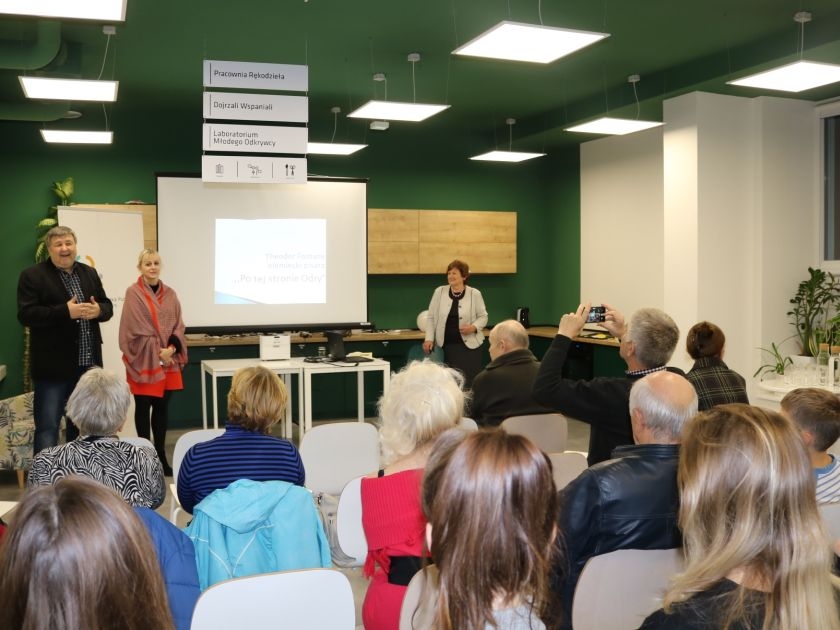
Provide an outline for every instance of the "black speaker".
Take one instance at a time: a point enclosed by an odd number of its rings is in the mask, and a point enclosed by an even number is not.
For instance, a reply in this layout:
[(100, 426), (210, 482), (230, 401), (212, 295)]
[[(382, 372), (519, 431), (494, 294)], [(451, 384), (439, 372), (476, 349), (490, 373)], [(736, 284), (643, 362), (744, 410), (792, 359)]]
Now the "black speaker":
[(516, 319), (526, 328), (530, 328), (529, 311), (529, 307), (518, 307), (516, 314)]

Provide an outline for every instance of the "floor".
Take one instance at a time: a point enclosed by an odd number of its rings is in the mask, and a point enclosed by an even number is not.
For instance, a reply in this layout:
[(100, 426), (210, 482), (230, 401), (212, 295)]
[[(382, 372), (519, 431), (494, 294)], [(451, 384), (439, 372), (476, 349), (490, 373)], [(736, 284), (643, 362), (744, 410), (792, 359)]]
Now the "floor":
[[(361, 617), (360, 612), (361, 606), (367, 586), (367, 581), (361, 573), (361, 568), (340, 569), (348, 578), (353, 589), (356, 606), (356, 625), (361, 628)], [(567, 450), (572, 450), (586, 452), (588, 447), (589, 431), (588, 425), (575, 420), (569, 420)], [(19, 501), (25, 491), (18, 488), (16, 472), (12, 471), (0, 470), (0, 501)], [(178, 437), (190, 429), (170, 430), (167, 434), (167, 452), (171, 461), (171, 456)], [(167, 496), (162, 506), (156, 511), (165, 518), (169, 519), (172, 500), (171, 494), (167, 491)], [(190, 518), (188, 514), (181, 512), (178, 516), (178, 527), (184, 527)], [(297, 425), (293, 427), (293, 440), (298, 443)], [(171, 483), (171, 478), (167, 478), (167, 484)], [(322, 423), (314, 422), (315, 426)]]

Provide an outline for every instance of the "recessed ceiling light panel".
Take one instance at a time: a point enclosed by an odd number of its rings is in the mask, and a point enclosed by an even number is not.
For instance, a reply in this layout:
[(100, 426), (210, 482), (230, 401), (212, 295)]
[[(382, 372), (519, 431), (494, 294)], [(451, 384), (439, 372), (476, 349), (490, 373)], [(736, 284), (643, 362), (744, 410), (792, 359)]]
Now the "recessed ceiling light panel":
[(41, 134), (45, 142), (50, 143), (92, 144), (112, 144), (113, 138), (113, 132), (109, 131), (72, 131), (50, 130), (42, 129)]
[(741, 86), (790, 92), (800, 92), (840, 81), (840, 65), (805, 61), (799, 61), (739, 79), (727, 82), (729, 84)]
[(372, 100), (349, 114), (348, 117), (381, 120), (420, 122), (450, 107), (449, 105), (444, 105), (390, 101), (380, 101)]
[(333, 155), (350, 155), (368, 146), (365, 144), (330, 143), (308, 142), (307, 150), (307, 154)]
[(26, 97), (36, 99), (111, 102), (116, 101), (118, 88), (118, 81), (62, 79), (25, 76), (18, 77)]
[(607, 117), (603, 117), (596, 120), (571, 127), (565, 129), (565, 131), (610, 135), (623, 135), (655, 127), (662, 126), (663, 122), (615, 118)]
[(9, 14), (40, 17), (82, 19), (125, 22), (126, 0), (0, 0), (0, 14)]
[(453, 51), (453, 54), (517, 61), (521, 61), (547, 64), (610, 36), (603, 33), (502, 21), (481, 35)]
[(545, 156), (545, 153), (540, 153), (520, 152), (495, 150), (483, 154), (471, 157), (470, 160), (483, 161), (508, 162), (520, 162), (539, 157)]

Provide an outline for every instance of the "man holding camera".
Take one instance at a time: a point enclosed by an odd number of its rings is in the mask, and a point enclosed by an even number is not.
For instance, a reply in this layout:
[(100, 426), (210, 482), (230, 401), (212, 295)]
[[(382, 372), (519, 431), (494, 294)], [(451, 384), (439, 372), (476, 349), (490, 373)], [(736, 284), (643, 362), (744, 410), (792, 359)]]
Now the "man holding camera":
[(612, 451), (615, 447), (634, 443), (628, 404), (630, 390), (634, 382), (645, 375), (666, 369), (683, 375), (680, 369), (666, 367), (679, 339), (679, 330), (672, 318), (657, 308), (643, 308), (635, 312), (628, 323), (619, 311), (606, 303), (601, 325), (620, 342), (619, 352), (627, 367), (624, 377), (597, 377), (587, 381), (562, 378), (562, 372), (572, 340), (580, 334), (590, 313), (591, 303), (580, 304), (575, 312), (564, 314), (561, 319), (557, 334), (542, 360), (533, 391), (536, 400), (551, 409), (591, 425), (588, 458), (589, 465), (610, 459)]

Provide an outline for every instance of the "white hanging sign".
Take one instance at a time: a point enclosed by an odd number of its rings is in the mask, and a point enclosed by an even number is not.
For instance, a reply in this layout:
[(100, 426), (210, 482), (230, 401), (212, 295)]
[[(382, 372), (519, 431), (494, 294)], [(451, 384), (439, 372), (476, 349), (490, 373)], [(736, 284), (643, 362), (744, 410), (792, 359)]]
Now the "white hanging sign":
[(203, 155), (202, 160), (202, 182), (252, 183), (270, 183), (305, 184), (307, 180), (307, 162), (306, 158), (284, 157), (269, 157), (218, 155)]
[(304, 123), (308, 123), (308, 98), (301, 96), (275, 95), (252, 93), (218, 92), (204, 92), (203, 118)]
[(308, 91), (308, 66), (303, 65), (277, 64), (208, 60), (204, 61), (203, 83), (204, 87), (212, 87), (235, 88), (284, 91)]
[(307, 153), (308, 129), (303, 127), (221, 124), (205, 123), (203, 127), (203, 149), (207, 151), (298, 154), (303, 155)]

